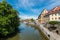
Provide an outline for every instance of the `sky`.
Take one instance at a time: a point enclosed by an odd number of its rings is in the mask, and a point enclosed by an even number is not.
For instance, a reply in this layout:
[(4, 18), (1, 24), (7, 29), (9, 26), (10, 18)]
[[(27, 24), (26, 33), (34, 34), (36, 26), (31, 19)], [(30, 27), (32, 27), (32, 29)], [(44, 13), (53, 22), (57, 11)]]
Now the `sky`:
[[(39, 15), (40, 15), (43, 10), (43, 9), (47, 9), (49, 11), (55, 7), (58, 6), (60, 6), (60, 0), (5, 0), (12, 5), (14, 9), (16, 9), (19, 13), (19, 17), (22, 19), (27, 19), (32, 18), (37, 19)], [(0, 0), (0, 1), (1, 1), (2, 0)]]

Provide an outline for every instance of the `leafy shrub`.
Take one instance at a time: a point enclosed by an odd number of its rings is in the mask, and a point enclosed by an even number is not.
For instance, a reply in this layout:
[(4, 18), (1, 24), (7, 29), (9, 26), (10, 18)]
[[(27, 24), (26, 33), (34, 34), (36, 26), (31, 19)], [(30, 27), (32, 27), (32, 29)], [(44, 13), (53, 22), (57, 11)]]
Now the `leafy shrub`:
[(13, 33), (17, 31), (18, 29), (19, 23), (19, 19), (17, 10), (13, 9), (13, 7), (5, 1), (1, 1), (3, 2), (0, 2), (0, 37), (3, 36), (3, 37)]

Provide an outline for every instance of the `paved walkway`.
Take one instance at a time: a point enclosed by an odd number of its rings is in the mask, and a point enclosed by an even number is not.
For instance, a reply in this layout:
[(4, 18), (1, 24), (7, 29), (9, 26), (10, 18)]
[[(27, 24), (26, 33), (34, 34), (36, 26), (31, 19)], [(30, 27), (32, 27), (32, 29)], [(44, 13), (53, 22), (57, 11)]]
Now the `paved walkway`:
[(46, 36), (51, 40), (60, 40), (60, 35), (57, 34), (50, 31), (41, 24), (37, 22), (36, 22), (38, 26), (39, 24), (39, 27)]

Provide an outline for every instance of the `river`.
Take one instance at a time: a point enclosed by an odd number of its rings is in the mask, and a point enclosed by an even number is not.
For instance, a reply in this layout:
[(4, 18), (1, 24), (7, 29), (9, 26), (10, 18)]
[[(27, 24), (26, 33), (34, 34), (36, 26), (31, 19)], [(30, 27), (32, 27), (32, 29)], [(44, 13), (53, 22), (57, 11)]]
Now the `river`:
[(23, 24), (20, 26), (21, 31), (20, 32), (20, 40), (42, 40), (40, 36), (40, 34), (38, 30), (30, 26), (28, 27), (27, 25)]
[(29, 26), (25, 25), (27, 24), (22, 23), (19, 27), (20, 31), (19, 35), (18, 33), (19, 38), (19, 39), (18, 38), (18, 37), (15, 37), (15, 39), (14, 38), (10, 40), (39, 40), (43, 40), (39, 31), (33, 27)]

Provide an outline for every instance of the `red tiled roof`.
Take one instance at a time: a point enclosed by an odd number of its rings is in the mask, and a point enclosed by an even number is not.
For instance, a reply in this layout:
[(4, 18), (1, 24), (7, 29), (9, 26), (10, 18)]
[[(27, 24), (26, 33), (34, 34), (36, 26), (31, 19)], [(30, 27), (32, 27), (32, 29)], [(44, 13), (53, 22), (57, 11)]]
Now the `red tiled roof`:
[(60, 6), (58, 6), (49, 11), (49, 14), (51, 14), (60, 10)]

